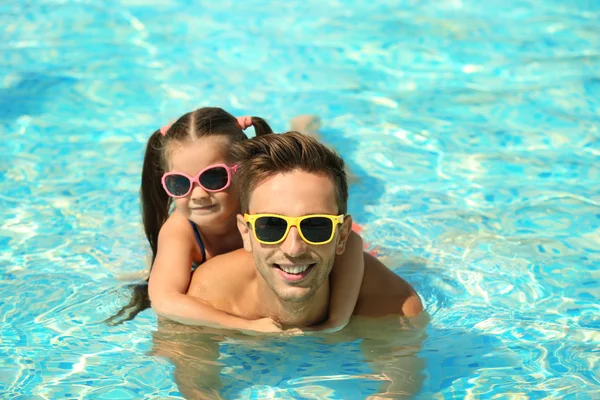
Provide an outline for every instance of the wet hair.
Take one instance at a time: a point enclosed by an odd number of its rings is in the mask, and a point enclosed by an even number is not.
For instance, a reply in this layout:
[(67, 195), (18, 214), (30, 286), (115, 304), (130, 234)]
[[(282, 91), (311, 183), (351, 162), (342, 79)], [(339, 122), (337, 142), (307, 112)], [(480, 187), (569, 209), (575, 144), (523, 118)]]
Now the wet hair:
[(348, 186), (343, 159), (334, 151), (330, 149), (312, 137), (298, 132), (293, 131), (281, 134), (256, 137), (246, 141), (234, 144), (231, 153), (234, 160), (238, 165), (237, 180), (240, 190), (241, 213), (248, 213), (250, 195), (260, 183), (276, 174), (300, 170), (329, 177), (334, 183), (339, 214), (347, 214)]
[[(150, 137), (147, 144), (143, 163), (140, 196), (144, 230), (152, 252), (151, 266), (154, 262), (157, 254), (159, 232), (169, 216), (172, 200), (163, 189), (161, 181), (163, 174), (169, 170), (169, 153), (173, 145), (188, 143), (207, 136), (223, 136), (229, 138), (232, 144), (243, 141), (248, 139), (235, 117), (220, 108), (206, 107), (185, 114), (172, 124), (164, 134), (159, 130), (155, 131)], [(132, 291), (131, 301), (115, 314), (105, 321), (110, 324), (115, 325), (133, 319), (138, 313), (150, 307), (148, 279), (143, 283), (129, 286)], [(257, 137), (273, 133), (267, 122), (258, 117), (250, 117)]]

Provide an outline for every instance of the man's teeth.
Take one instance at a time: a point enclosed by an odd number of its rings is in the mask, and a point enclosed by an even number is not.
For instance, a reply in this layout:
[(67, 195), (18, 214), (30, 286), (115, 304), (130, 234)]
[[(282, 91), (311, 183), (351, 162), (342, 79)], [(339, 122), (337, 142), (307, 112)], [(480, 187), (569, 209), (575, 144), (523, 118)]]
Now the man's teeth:
[(309, 268), (310, 265), (279, 265), (280, 269), (287, 273), (292, 274), (299, 274), (305, 271)]

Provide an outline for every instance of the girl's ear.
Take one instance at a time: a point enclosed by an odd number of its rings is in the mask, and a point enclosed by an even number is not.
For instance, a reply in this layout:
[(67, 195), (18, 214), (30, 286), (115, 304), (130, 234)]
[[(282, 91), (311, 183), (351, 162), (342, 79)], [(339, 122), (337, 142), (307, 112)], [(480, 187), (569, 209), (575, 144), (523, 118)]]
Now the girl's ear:
[(340, 229), (340, 235), (336, 247), (336, 254), (339, 255), (343, 254), (345, 250), (346, 243), (349, 237), (352, 230), (353, 223), (351, 215), (347, 215), (345, 218), (341, 228)]
[(243, 215), (239, 214), (237, 216), (237, 226), (242, 238), (243, 242), (243, 246), (246, 251), (251, 252), (252, 252), (252, 245), (250, 235), (252, 234), (247, 224), (244, 220), (244, 219)]

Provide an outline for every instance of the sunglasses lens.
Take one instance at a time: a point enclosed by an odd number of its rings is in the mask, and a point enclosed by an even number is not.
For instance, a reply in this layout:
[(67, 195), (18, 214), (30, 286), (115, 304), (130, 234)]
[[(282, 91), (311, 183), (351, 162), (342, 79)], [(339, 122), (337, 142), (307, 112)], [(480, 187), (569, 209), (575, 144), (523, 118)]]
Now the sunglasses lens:
[(300, 224), (300, 228), (304, 236), (308, 241), (316, 243), (321, 243), (325, 242), (329, 240), (332, 234), (333, 230), (333, 223), (330, 219), (322, 217), (313, 217), (302, 220)]
[(165, 184), (168, 191), (172, 196), (184, 196), (190, 189), (190, 181), (187, 177), (180, 175), (168, 175), (165, 179)]
[(227, 170), (223, 167), (216, 167), (207, 170), (203, 172), (199, 178), (201, 184), (207, 189), (216, 191), (224, 188), (227, 184), (229, 179)]
[(286, 231), (287, 227), (287, 223), (284, 219), (277, 217), (261, 217), (256, 219), (254, 226), (255, 226), (255, 233), (258, 240), (266, 242), (276, 242), (280, 240), (284, 235)]

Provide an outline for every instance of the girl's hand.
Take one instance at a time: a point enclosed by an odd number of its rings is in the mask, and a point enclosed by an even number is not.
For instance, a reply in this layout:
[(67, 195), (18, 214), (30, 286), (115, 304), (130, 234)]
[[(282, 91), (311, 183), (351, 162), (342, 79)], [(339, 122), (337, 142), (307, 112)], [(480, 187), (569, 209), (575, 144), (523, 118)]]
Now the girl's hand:
[(298, 336), (306, 334), (307, 332), (299, 328), (290, 328), (288, 329), (287, 329), (282, 332), (284, 335), (293, 336)]
[(279, 322), (267, 317), (268, 318), (263, 318), (255, 320), (249, 321), (248, 329), (256, 332), (271, 333), (280, 333), (283, 331), (282, 326)]

